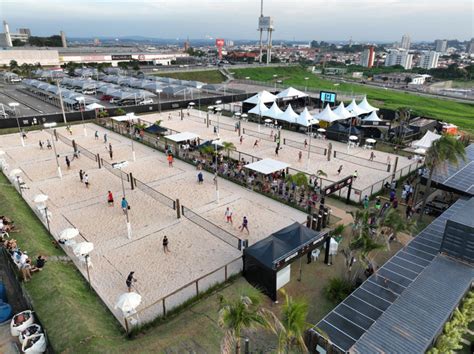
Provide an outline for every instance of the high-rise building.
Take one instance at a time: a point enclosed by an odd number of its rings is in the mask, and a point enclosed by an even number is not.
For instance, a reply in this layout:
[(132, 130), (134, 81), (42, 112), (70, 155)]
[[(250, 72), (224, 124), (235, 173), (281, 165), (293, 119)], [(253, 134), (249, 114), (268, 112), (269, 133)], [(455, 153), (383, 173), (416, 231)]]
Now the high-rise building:
[(425, 69), (429, 69), (436, 68), (438, 65), (439, 55), (441, 54), (435, 51), (424, 52), (420, 57), (420, 60), (417, 66)]
[(366, 67), (370, 68), (373, 66), (375, 57), (374, 48), (375, 47), (371, 46), (363, 51), (360, 58), (360, 65)]
[(404, 50), (393, 50), (388, 54), (387, 55), (385, 61), (385, 66), (391, 66), (400, 65), (404, 67), (406, 70), (411, 69), (412, 65), (413, 57), (413, 55)]
[(438, 39), (436, 40), (435, 41), (435, 51), (437, 52), (444, 53), (447, 51), (448, 45), (448, 41), (444, 39), (445, 40)]
[(400, 48), (407, 50), (409, 50), (411, 45), (411, 43), (410, 36), (408, 34), (404, 34), (401, 41)]
[(27, 34), (25, 35), (31, 36), (31, 32), (29, 28), (19, 28), (18, 31), (18, 33), (23, 34)]
[(67, 42), (66, 35), (64, 31), (60, 31), (61, 40), (62, 42), (62, 46), (63, 48), (67, 48)]
[(468, 44), (466, 50), (466, 52), (470, 54), (474, 54), (474, 38), (472, 38), (470, 42)]

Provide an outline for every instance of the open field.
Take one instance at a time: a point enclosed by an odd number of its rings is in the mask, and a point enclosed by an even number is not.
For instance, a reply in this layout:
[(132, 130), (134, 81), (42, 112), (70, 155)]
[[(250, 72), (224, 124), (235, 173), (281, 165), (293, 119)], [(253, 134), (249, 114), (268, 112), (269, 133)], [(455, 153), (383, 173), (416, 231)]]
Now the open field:
[[(251, 80), (274, 82), (273, 75), (278, 75), (278, 80), (282, 80), (284, 85), (297, 85), (301, 87), (307, 86), (308, 88), (321, 89), (336, 91), (353, 92), (359, 94), (367, 94), (369, 101), (377, 101), (376, 106), (379, 107), (395, 110), (402, 107), (407, 107), (412, 109), (414, 114), (429, 117), (440, 119), (457, 125), (464, 130), (474, 133), (474, 104), (468, 104), (433, 98), (417, 96), (412, 94), (368, 87), (349, 83), (341, 83), (336, 86), (331, 81), (323, 79), (308, 72), (300, 67), (273, 67), (269, 68), (260, 68), (238, 69), (233, 70), (235, 78), (244, 79), (249, 76)], [(310, 78), (304, 81), (305, 76)]]
[(203, 71), (190, 71), (163, 73), (156, 74), (156, 76), (160, 76), (173, 78), (182, 80), (186, 80), (199, 81), (212, 84), (215, 83), (220, 83), (225, 81), (225, 77), (220, 71), (216, 70), (205, 70)]

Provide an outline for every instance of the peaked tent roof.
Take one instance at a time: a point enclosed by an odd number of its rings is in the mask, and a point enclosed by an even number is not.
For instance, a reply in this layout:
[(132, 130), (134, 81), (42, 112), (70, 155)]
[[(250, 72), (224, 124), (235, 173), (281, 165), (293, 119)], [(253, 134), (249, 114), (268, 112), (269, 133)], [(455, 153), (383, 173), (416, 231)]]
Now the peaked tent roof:
[(433, 142), (441, 138), (441, 135), (439, 135), (430, 131), (427, 131), (423, 137), (419, 140), (413, 143), (414, 148), (421, 148), (426, 149), (430, 148)]
[(331, 123), (335, 121), (344, 119), (346, 119), (341, 117), (332, 111), (329, 105), (330, 104), (327, 104), (324, 110), (319, 113), (315, 116), (316, 119)]
[(301, 126), (307, 127), (314, 124), (318, 124), (320, 122), (312, 116), (309, 112), (306, 106), (303, 111), (298, 117), (296, 120), (296, 124), (303, 125)]
[(283, 114), (282, 113), (278, 119), (281, 120), (286, 121), (290, 123), (296, 123), (297, 117), (298, 119), (298, 114), (294, 112), (293, 108), (292, 107), (290, 103), (287, 108)]
[(345, 119), (349, 118), (353, 116), (345, 107), (343, 102), (341, 102), (336, 109), (335, 109), (332, 111), (341, 117), (341, 118)]
[(267, 106), (266, 107), (263, 101), (260, 101), (257, 105), (247, 112), (250, 113), (258, 115), (265, 115), (268, 110), (269, 110)]
[(379, 109), (375, 107), (374, 107), (368, 103), (366, 95), (363, 100), (358, 104), (358, 107), (365, 111), (370, 112), (378, 111)]
[(354, 98), (352, 101), (346, 108), (352, 115), (359, 116), (363, 114), (366, 114), (371, 112), (364, 109), (360, 108), (356, 103)]
[(290, 166), (289, 164), (276, 160), (268, 158), (266, 158), (246, 165), (243, 167), (266, 175), (285, 169)]
[(273, 104), (270, 109), (269, 109), (265, 112), (265, 116), (275, 119), (279, 119), (282, 114), (284, 113), (278, 106), (276, 102), (273, 102)]
[(299, 249), (303, 246), (324, 239), (325, 233), (323, 232), (317, 232), (308, 228), (296, 222), (295, 223), (284, 228), (272, 234), (268, 237), (260, 241), (245, 249), (245, 253), (253, 257), (267, 267), (273, 269), (274, 262)]
[(275, 101), (277, 97), (269, 92), (265, 90), (264, 90), (242, 102), (247, 103), (254, 104), (256, 105), (260, 103), (258, 102), (268, 103), (273, 102)]
[(290, 87), (282, 91), (275, 96), (278, 98), (293, 98), (295, 97), (300, 98), (309, 96), (305, 93), (296, 89)]
[(366, 122), (367, 121), (381, 121), (383, 120), (379, 118), (375, 110), (371, 112), (371, 114), (364, 118), (362, 120)]

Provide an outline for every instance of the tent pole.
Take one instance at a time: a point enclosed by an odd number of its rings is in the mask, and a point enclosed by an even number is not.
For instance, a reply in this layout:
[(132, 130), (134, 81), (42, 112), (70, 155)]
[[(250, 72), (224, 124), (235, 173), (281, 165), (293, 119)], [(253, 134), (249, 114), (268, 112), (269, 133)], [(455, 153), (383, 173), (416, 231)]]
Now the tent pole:
[(299, 260), (299, 278), (296, 280), (301, 281), (302, 277), (302, 257), (300, 257)]

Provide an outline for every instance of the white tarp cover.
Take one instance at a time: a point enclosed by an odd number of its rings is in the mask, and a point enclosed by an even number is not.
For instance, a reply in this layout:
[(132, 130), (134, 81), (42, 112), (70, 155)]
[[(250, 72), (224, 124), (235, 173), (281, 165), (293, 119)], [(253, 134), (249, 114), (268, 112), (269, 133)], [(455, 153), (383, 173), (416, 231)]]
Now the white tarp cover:
[(290, 87), (282, 91), (275, 96), (278, 98), (299, 98), (305, 97), (309, 96), (305, 93), (296, 89)]
[(318, 124), (320, 122), (312, 116), (309, 112), (306, 106), (303, 111), (298, 117), (296, 120), (296, 124), (298, 124), (302, 126), (307, 127), (314, 124)]
[(356, 104), (355, 99), (351, 100), (353, 101), (345, 108), (354, 116), (358, 116), (364, 114), (371, 113), (361, 108)]
[(341, 118), (346, 119), (347, 119), (353, 116), (345, 107), (342, 101), (335, 110), (332, 111), (341, 117)]
[(242, 102), (247, 103), (254, 104), (256, 105), (260, 103), (258, 102), (268, 103), (273, 102), (275, 101), (277, 97), (269, 92), (265, 90), (264, 90)]
[(120, 122), (134, 120), (132, 119), (136, 118), (134, 114), (134, 113), (131, 113), (131, 114), (119, 116), (112, 117), (112, 121), (113, 120)]
[(435, 141), (441, 138), (441, 135), (439, 135), (430, 131), (427, 131), (425, 135), (419, 140), (414, 142), (413, 145), (416, 148), (429, 149), (434, 141)]
[(93, 103), (91, 104), (90, 104), (86, 106), (86, 110), (89, 110), (102, 109), (106, 107), (97, 103)]
[(246, 168), (257, 172), (266, 175), (271, 174), (275, 172), (283, 170), (290, 166), (289, 164), (279, 161), (268, 158), (243, 166)]
[(341, 120), (346, 119), (341, 117), (332, 111), (329, 105), (330, 104), (327, 104), (324, 110), (319, 113), (315, 116), (316, 119), (327, 122), (332, 123), (338, 120)]
[(358, 105), (359, 108), (368, 112), (378, 111), (379, 109), (374, 107), (368, 103), (366, 96), (364, 98)]
[(269, 110), (265, 105), (263, 101), (260, 101), (255, 107), (248, 111), (248, 113), (250, 113), (258, 115), (265, 115), (268, 110)]
[(364, 122), (371, 121), (381, 121), (383, 120), (379, 118), (376, 112), (377, 111), (372, 111), (372, 113), (368, 116), (362, 119)]
[(286, 110), (282, 113), (278, 119), (281, 120), (291, 123), (296, 123), (296, 121), (299, 115), (296, 113), (294, 111), (291, 105), (292, 104), (289, 104)]
[(196, 134), (189, 132), (181, 132), (181, 133), (169, 135), (165, 136), (166, 139), (169, 140), (176, 142), (181, 142), (189, 140), (193, 140), (198, 138), (200, 137)]
[(275, 119), (279, 119), (282, 114), (284, 113), (278, 106), (276, 102), (274, 102), (270, 109), (269, 109), (265, 112), (265, 116), (268, 117)]

